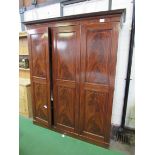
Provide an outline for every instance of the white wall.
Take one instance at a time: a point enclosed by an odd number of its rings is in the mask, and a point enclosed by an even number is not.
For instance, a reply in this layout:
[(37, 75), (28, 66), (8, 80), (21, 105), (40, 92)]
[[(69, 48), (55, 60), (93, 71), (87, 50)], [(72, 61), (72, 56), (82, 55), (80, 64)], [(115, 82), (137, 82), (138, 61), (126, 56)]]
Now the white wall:
[[(116, 74), (114, 95), (113, 104), (112, 123), (115, 124), (120, 125), (121, 121), (123, 103), (125, 87), (125, 81), (127, 69), (129, 46), (131, 28), (132, 16), (132, 9), (133, 5), (132, 0), (113, 0), (112, 5), (112, 9), (115, 9), (126, 8), (126, 22), (122, 25), (124, 26), (120, 29), (119, 42), (117, 60)], [(92, 1), (88, 1), (69, 5), (66, 5), (63, 10), (64, 16), (68, 15), (84, 13), (91, 12), (103, 11), (108, 10), (108, 0), (90, 0)], [(56, 17), (60, 16), (60, 5), (58, 2), (57, 4), (51, 5), (44, 7), (28, 11), (25, 12), (24, 17), (26, 21), (31, 20), (41, 19), (45, 18)], [(134, 127), (134, 107), (134, 80), (132, 80), (131, 85), (131, 87), (129, 93), (128, 107), (127, 112), (127, 119), (126, 125), (130, 127)]]
[(130, 127), (131, 128), (135, 128), (135, 48), (134, 48), (132, 61), (131, 74), (130, 78), (131, 78), (129, 90), (128, 103), (127, 107), (126, 122), (126, 126)]
[(59, 17), (60, 15), (60, 3), (56, 3), (56, 4), (46, 6), (38, 8), (33, 9), (25, 12), (24, 15), (24, 21), (28, 21), (42, 19), (50, 18), (55, 17)]
[(108, 1), (110, 0), (90, 0), (92, 1), (87, 1), (73, 4), (69, 5), (66, 5), (63, 10), (63, 15), (65, 16), (69, 15), (78, 14), (92, 12), (103, 11), (108, 10)]
[(18, 13), (18, 18), (19, 28), (19, 32), (23, 31), (22, 30), (21, 25), (21, 20), (20, 13)]
[[(122, 113), (123, 104), (125, 89), (125, 82), (127, 69), (128, 59), (129, 46), (131, 29), (132, 19), (132, 11), (133, 5), (132, 0), (113, 0), (112, 7), (112, 9), (115, 9), (126, 8), (126, 20), (120, 32), (119, 41), (118, 51), (117, 58), (116, 76), (115, 83), (115, 88), (113, 104), (112, 123), (115, 124), (119, 125), (121, 123), (121, 119)], [(130, 91), (131, 94), (135, 93)], [(133, 96), (132, 94), (131, 96)]]

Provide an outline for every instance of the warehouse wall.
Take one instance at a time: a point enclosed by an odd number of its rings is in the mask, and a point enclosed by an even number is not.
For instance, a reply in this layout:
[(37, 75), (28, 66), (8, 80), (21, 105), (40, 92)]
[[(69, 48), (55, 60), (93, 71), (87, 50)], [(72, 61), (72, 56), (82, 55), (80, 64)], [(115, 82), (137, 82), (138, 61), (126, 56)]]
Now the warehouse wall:
[(56, 4), (46, 6), (30, 10), (25, 12), (24, 15), (24, 20), (27, 21), (35, 20), (40, 19), (50, 18), (55, 17), (59, 17), (60, 15), (60, 3), (56, 3)]
[(67, 5), (64, 7), (63, 14), (64, 16), (68, 15), (79, 14), (83, 13), (94, 12), (108, 10), (108, 8), (109, 0), (90, 0), (92, 1), (87, 1), (73, 4), (69, 5)]
[[(123, 103), (125, 87), (125, 81), (127, 69), (128, 56), (129, 46), (131, 28), (132, 16), (132, 9), (133, 5), (132, 0), (113, 0), (112, 3), (112, 9), (116, 9), (125, 8), (127, 9), (126, 16), (126, 22), (125, 22), (120, 30), (119, 43), (117, 59), (116, 77), (115, 84), (115, 88), (113, 104), (112, 123), (115, 124), (119, 125), (121, 121)], [(74, 4), (64, 6), (63, 13), (64, 17), (66, 15), (78, 14), (81, 13), (94, 12), (108, 10), (108, 0), (92, 0), (90, 1), (82, 2)], [(27, 10), (24, 14), (25, 21), (32, 20), (47, 18), (56, 17), (60, 16), (60, 3), (59, 3), (51, 5), (40, 8), (38, 8), (28, 11)], [(135, 81), (131, 82), (131, 87), (129, 92), (129, 96), (127, 114), (126, 121), (127, 119), (126, 125), (134, 128), (134, 98), (134, 82)]]
[(132, 60), (131, 74), (130, 79), (131, 79), (130, 84), (129, 90), (128, 103), (127, 107), (126, 122), (126, 126), (127, 126), (131, 128), (135, 128), (135, 50), (134, 48)]
[[(123, 103), (125, 90), (125, 82), (127, 70), (128, 58), (129, 46), (131, 29), (132, 19), (132, 11), (133, 5), (132, 0), (113, 0), (112, 7), (112, 9), (126, 8), (126, 22), (124, 23), (120, 33), (119, 42), (118, 52), (117, 59), (116, 77), (115, 84), (115, 91), (113, 105), (112, 123), (116, 124), (120, 124), (121, 120), (121, 116), (122, 114), (121, 112), (123, 107)], [(130, 125), (132, 124), (128, 122), (130, 122), (134, 120), (130, 118), (133, 118), (134, 116), (129, 115), (129, 109), (128, 110), (127, 108), (127, 115), (126, 117), (128, 121), (127, 126), (130, 127), (134, 127), (134, 124)], [(133, 98), (134, 101), (134, 91), (130, 91), (129, 94), (130, 92), (129, 96)], [(131, 103), (129, 100), (128, 103), (128, 108), (129, 108)], [(133, 113), (134, 115), (134, 112), (131, 112), (131, 114)], [(131, 94), (133, 95), (130, 95)]]

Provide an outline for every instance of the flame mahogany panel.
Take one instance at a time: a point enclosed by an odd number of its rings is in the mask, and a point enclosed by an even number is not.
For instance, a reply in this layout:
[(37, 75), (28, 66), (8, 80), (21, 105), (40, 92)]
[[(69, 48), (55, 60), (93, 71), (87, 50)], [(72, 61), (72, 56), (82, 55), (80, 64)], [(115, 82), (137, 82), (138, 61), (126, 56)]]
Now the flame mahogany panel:
[(48, 106), (47, 103), (47, 91), (46, 84), (42, 84), (34, 82), (33, 84), (34, 96), (34, 102), (36, 103), (35, 106), (36, 118), (41, 119), (47, 122), (48, 120), (48, 112), (46, 107)]
[(49, 29), (47, 28), (38, 28), (36, 29), (32, 29), (28, 31), (29, 50), (30, 54), (30, 68), (32, 97), (33, 113), (34, 122), (38, 123), (44, 126), (49, 127), (51, 126), (51, 111), (50, 92), (50, 71), (49, 48), (49, 36), (48, 38)]
[(109, 52), (107, 52), (107, 49), (110, 50), (110, 43), (111, 35), (110, 30), (108, 30), (91, 28), (87, 30), (86, 43), (86, 77), (85, 82), (107, 84), (108, 82), (108, 68), (107, 70), (108, 64), (108, 58)]
[(80, 135), (89, 139), (93, 139), (102, 143), (109, 143), (109, 139), (111, 120), (111, 113), (112, 103), (111, 99), (113, 95), (111, 94), (113, 90), (111, 92), (111, 70), (114, 71), (111, 67), (111, 63), (114, 61), (112, 55), (113, 51), (112, 46), (115, 40), (112, 39), (113, 35), (114, 35), (113, 31), (113, 24), (109, 23), (95, 23), (93, 24), (86, 24), (82, 26), (81, 32), (81, 59), (80, 57), (81, 63), (81, 68), (80, 73), (81, 71), (80, 90), (80, 126), (79, 124), (80, 131)]
[(57, 123), (61, 125), (65, 125), (70, 127), (73, 128), (74, 128), (75, 124), (74, 125), (75, 121), (73, 120), (75, 120), (74, 116), (75, 112), (75, 107), (74, 103), (75, 95), (75, 88), (70, 88), (63, 86), (59, 86), (58, 89), (58, 104), (57, 102), (58, 106), (58, 114)]
[(31, 37), (32, 41), (33, 39), (32, 44), (32, 64), (33, 70), (32, 74), (33, 76), (46, 78), (46, 52), (42, 52), (45, 51), (45, 46), (42, 39), (44, 36), (44, 34), (32, 34)]
[(54, 90), (54, 123), (56, 128), (61, 129), (65, 131), (69, 131), (75, 133), (77, 133), (78, 128), (79, 106), (79, 69), (80, 61), (79, 57), (80, 53), (80, 30), (79, 26), (69, 26), (65, 27), (61, 27), (53, 28), (53, 39), (52, 44), (54, 45), (53, 48), (53, 68)]

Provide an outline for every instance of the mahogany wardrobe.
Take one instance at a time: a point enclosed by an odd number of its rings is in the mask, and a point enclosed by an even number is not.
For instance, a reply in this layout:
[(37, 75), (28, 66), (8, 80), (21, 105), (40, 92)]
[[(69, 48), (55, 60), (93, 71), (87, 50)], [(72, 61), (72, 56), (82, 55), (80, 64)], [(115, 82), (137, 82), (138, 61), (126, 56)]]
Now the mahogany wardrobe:
[(111, 119), (113, 98), (116, 66), (117, 52), (119, 30), (126, 10), (122, 9), (120, 10), (116, 10), (93, 13), (46, 19), (33, 21), (24, 22), (27, 28), (30, 57), (30, 65), (31, 85), (33, 109), (33, 121), (34, 123), (58, 132), (72, 136), (100, 146), (108, 147), (110, 141)]

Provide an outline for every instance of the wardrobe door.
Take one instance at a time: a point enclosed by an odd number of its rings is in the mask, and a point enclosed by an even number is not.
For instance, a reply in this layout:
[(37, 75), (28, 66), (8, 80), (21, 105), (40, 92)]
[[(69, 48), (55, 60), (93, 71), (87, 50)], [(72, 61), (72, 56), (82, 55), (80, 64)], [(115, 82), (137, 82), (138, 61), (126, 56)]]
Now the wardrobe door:
[(118, 26), (116, 22), (116, 24), (108, 23), (98, 23), (94, 24), (84, 25), (83, 24), (81, 32), (81, 70), (80, 93), (80, 135), (100, 143), (109, 143), (110, 130), (111, 120), (112, 102), (113, 98), (114, 80), (115, 76), (116, 54), (117, 50)]
[(49, 32), (48, 28), (40, 28), (36, 29), (28, 30), (28, 40), (29, 44), (30, 60), (30, 66), (31, 84), (32, 94), (33, 114), (34, 122), (38, 123), (38, 124), (50, 127), (51, 121), (51, 114), (50, 95), (50, 74), (49, 47), (49, 40), (48, 36)]
[(53, 58), (53, 74), (54, 96), (54, 123), (56, 128), (67, 132), (77, 133), (78, 126), (79, 102), (79, 67), (80, 63), (79, 59), (80, 51), (80, 35), (79, 26), (67, 26), (63, 27), (59, 27), (53, 28), (53, 34), (52, 38), (53, 50), (52, 54)]

